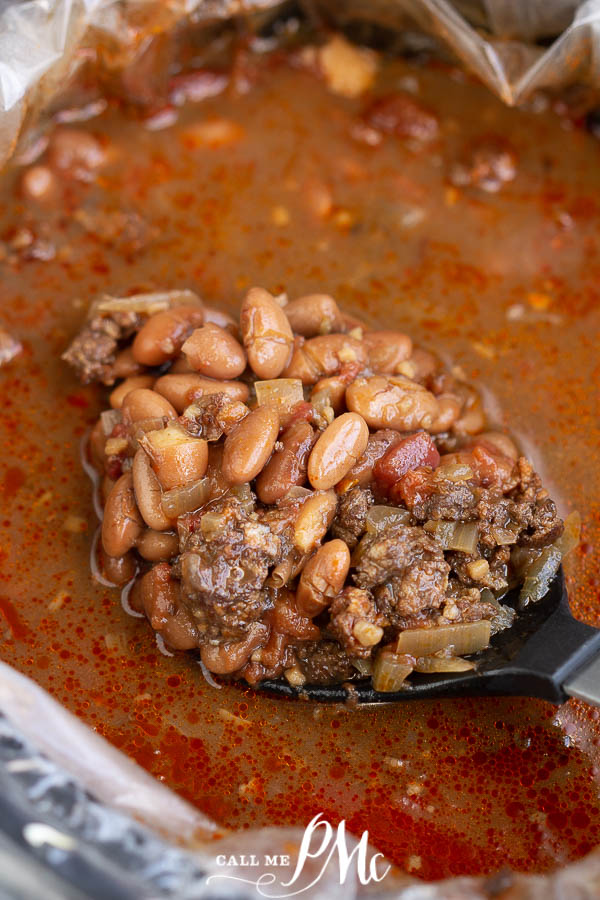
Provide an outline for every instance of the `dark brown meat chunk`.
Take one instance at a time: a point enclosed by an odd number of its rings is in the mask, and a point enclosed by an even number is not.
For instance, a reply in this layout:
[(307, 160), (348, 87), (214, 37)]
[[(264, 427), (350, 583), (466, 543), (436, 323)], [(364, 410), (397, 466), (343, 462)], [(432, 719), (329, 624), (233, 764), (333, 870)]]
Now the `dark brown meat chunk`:
[(271, 596), (265, 586), (270, 567), (279, 560), (281, 540), (253, 513), (247, 514), (238, 500), (228, 498), (212, 504), (198, 519), (194, 531), (187, 531), (179, 563), (183, 597), (197, 627), (201, 641), (221, 642), (241, 640), (247, 632), (249, 625), (260, 617), (272, 604)]
[(337, 642), (324, 640), (318, 643), (311, 642), (298, 646), (296, 652), (297, 662), (309, 684), (335, 684), (346, 680), (357, 674), (357, 670), (353, 666), (345, 651)]
[(457, 186), (473, 186), (490, 193), (496, 193), (507, 182), (514, 180), (517, 170), (517, 157), (515, 151), (505, 138), (493, 135), (480, 138), (467, 147), (463, 154), (462, 158), (451, 166), (449, 176), (451, 183)]
[(432, 492), (417, 494), (415, 504), (408, 507), (419, 521), (435, 520), (458, 521), (465, 522), (477, 519), (477, 494), (474, 488), (466, 482), (455, 482), (447, 480), (435, 481), (433, 474), (424, 473)]
[(393, 524), (379, 533), (362, 539), (360, 556), (353, 579), (359, 587), (372, 590), (379, 610), (387, 617), (392, 625), (402, 626), (404, 618), (416, 615), (426, 609), (438, 609), (444, 601), (450, 567), (445, 561), (443, 551), (439, 543), (420, 528), (397, 524)]
[(355, 547), (365, 530), (367, 513), (373, 502), (373, 497), (370, 490), (356, 487), (340, 495), (337, 514), (332, 523), (331, 530), (333, 537), (343, 540), (351, 550)]
[(120, 312), (109, 315), (97, 315), (90, 319), (78, 335), (74, 338), (69, 347), (62, 355), (62, 359), (72, 366), (83, 384), (97, 381), (111, 385), (115, 379), (111, 369), (118, 349), (119, 342), (126, 339), (139, 329), (141, 322), (138, 314), (131, 312)]
[(333, 601), (330, 608), (330, 621), (328, 630), (344, 648), (349, 656), (364, 658), (370, 657), (374, 646), (383, 638), (383, 627), (388, 624), (387, 620), (380, 612), (375, 604), (369, 591), (353, 587), (346, 587)]
[(416, 615), (426, 609), (438, 609), (444, 601), (450, 568), (444, 559), (444, 554), (440, 545), (422, 529), (400, 524), (392, 524), (378, 534), (363, 538), (361, 553), (353, 579), (358, 586), (372, 591), (379, 609), (389, 620), (391, 624), (401, 627), (403, 618)]
[(201, 437), (210, 442), (215, 442), (230, 431), (248, 412), (248, 408), (241, 401), (233, 400), (224, 393), (217, 393), (197, 398), (186, 410), (184, 415), (180, 417), (180, 421), (190, 434)]

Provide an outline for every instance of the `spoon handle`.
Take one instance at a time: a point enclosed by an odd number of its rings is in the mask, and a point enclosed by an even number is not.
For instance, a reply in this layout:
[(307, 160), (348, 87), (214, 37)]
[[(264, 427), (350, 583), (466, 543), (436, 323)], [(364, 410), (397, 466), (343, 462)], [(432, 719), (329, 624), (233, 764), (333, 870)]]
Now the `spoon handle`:
[(563, 683), (563, 690), (570, 696), (584, 701), (591, 705), (600, 706), (600, 653), (599, 653), (572, 676)]

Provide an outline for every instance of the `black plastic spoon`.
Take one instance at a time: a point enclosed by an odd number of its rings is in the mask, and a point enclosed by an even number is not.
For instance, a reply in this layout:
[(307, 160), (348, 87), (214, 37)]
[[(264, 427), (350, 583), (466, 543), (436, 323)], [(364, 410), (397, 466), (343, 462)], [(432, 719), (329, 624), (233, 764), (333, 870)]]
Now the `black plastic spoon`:
[[(443, 674), (411, 674), (409, 683), (402, 690), (387, 693), (377, 692), (372, 688), (370, 679), (352, 681), (350, 688), (343, 684), (325, 685), (305, 685), (301, 688), (294, 688), (284, 679), (262, 682), (260, 687), (264, 690), (291, 697), (297, 696), (322, 702), (345, 702), (351, 697), (361, 705), (456, 696), (473, 696), (492, 695), (536, 697), (560, 704), (570, 697), (576, 697), (594, 705), (600, 705), (600, 630), (577, 621), (571, 615), (561, 566), (544, 598), (519, 611), (512, 626), (494, 636), (489, 647), (470, 657), (477, 666), (472, 671)], [(516, 603), (516, 593), (503, 598), (503, 603)]]

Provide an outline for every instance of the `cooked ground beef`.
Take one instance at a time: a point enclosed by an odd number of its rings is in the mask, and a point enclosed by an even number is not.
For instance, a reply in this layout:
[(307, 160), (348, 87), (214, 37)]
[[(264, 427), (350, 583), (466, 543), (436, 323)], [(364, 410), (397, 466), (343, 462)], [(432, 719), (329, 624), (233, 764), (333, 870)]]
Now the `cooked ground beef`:
[[(265, 584), (271, 566), (278, 561), (281, 545), (279, 538), (253, 514), (248, 515), (238, 500), (229, 498), (214, 504), (199, 518), (197, 530), (188, 533), (179, 562), (184, 600), (193, 617), (202, 641), (220, 642), (240, 640), (250, 624), (258, 619), (272, 603), (272, 598)], [(207, 526), (206, 516), (210, 516), (210, 530), (202, 525)]]
[(337, 514), (332, 523), (331, 530), (333, 536), (345, 541), (350, 550), (354, 549), (365, 529), (367, 512), (374, 501), (371, 491), (367, 488), (355, 487), (341, 495), (339, 502)]
[(323, 684), (333, 684), (342, 682), (356, 675), (356, 671), (344, 649), (340, 644), (332, 640), (324, 640), (320, 642), (305, 643), (299, 646), (296, 652), (298, 663), (308, 683)]
[(112, 369), (119, 343), (134, 334), (140, 326), (140, 316), (133, 312), (120, 312), (109, 315), (94, 315), (72, 341), (68, 348), (61, 357), (75, 369), (82, 383), (86, 384), (95, 381), (111, 384), (115, 381)]
[(374, 645), (378, 643), (383, 635), (383, 627), (387, 625), (388, 621), (377, 608), (369, 591), (362, 589), (350, 587), (346, 587), (334, 600), (330, 608), (330, 621), (328, 630), (344, 648), (349, 657), (366, 658), (370, 656)]
[(402, 618), (415, 615), (426, 609), (438, 609), (444, 602), (450, 568), (439, 543), (420, 528), (395, 523), (377, 534), (363, 538), (354, 578), (355, 583), (362, 588), (372, 590), (378, 608), (393, 625), (399, 625)]

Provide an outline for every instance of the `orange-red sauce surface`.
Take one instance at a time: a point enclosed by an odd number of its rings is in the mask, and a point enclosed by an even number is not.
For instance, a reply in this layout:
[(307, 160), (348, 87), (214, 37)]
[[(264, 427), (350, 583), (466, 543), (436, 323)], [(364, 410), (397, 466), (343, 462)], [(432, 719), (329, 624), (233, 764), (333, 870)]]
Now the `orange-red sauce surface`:
[[(252, 283), (294, 296), (327, 289), (345, 308), (383, 327), (404, 329), (488, 388), (490, 421), (512, 429), (566, 512), (577, 507), (583, 518), (583, 543), (566, 565), (575, 615), (600, 626), (599, 578), (600, 504), (598, 388), (600, 176), (598, 143), (551, 111), (508, 111), (483, 89), (445, 71), (392, 63), (380, 77), (388, 88), (407, 85), (434, 109), (440, 119), (440, 141), (422, 152), (392, 136), (373, 149), (349, 136), (361, 101), (335, 98), (317, 78), (279, 63), (259, 76), (248, 95), (227, 94), (181, 110), (177, 124), (152, 132), (114, 107), (84, 126), (104, 139), (109, 161), (88, 185), (61, 176), (59, 198), (49, 206), (23, 203), (18, 170), (5, 175), (0, 208), (0, 324), (24, 342), (24, 353), (0, 371), (0, 481), (3, 502), (0, 524), (0, 656), (36, 680), (124, 752), (225, 826), (237, 829), (276, 823), (305, 825), (317, 811), (359, 833), (368, 828), (373, 843), (402, 867), (426, 879), (512, 867), (525, 871), (546, 871), (581, 856), (600, 842), (600, 726), (597, 713), (575, 702), (558, 709), (542, 702), (508, 699), (428, 702), (364, 711), (274, 700), (233, 685), (216, 691), (206, 684), (193, 657), (161, 655), (148, 624), (125, 615), (117, 592), (91, 580), (88, 551), (96, 526), (89, 484), (80, 467), (80, 442), (105, 403), (102, 388), (81, 388), (58, 357), (83, 320), (88, 299), (100, 294), (191, 286), (211, 303), (233, 308)], [(517, 178), (496, 194), (448, 187), (445, 169), (467, 139), (489, 132), (507, 136), (519, 156)], [(194, 139), (193, 124), (217, 116), (236, 124), (234, 142), (217, 148)], [(312, 185), (323, 183), (331, 193), (333, 209), (320, 219), (311, 206)]]

